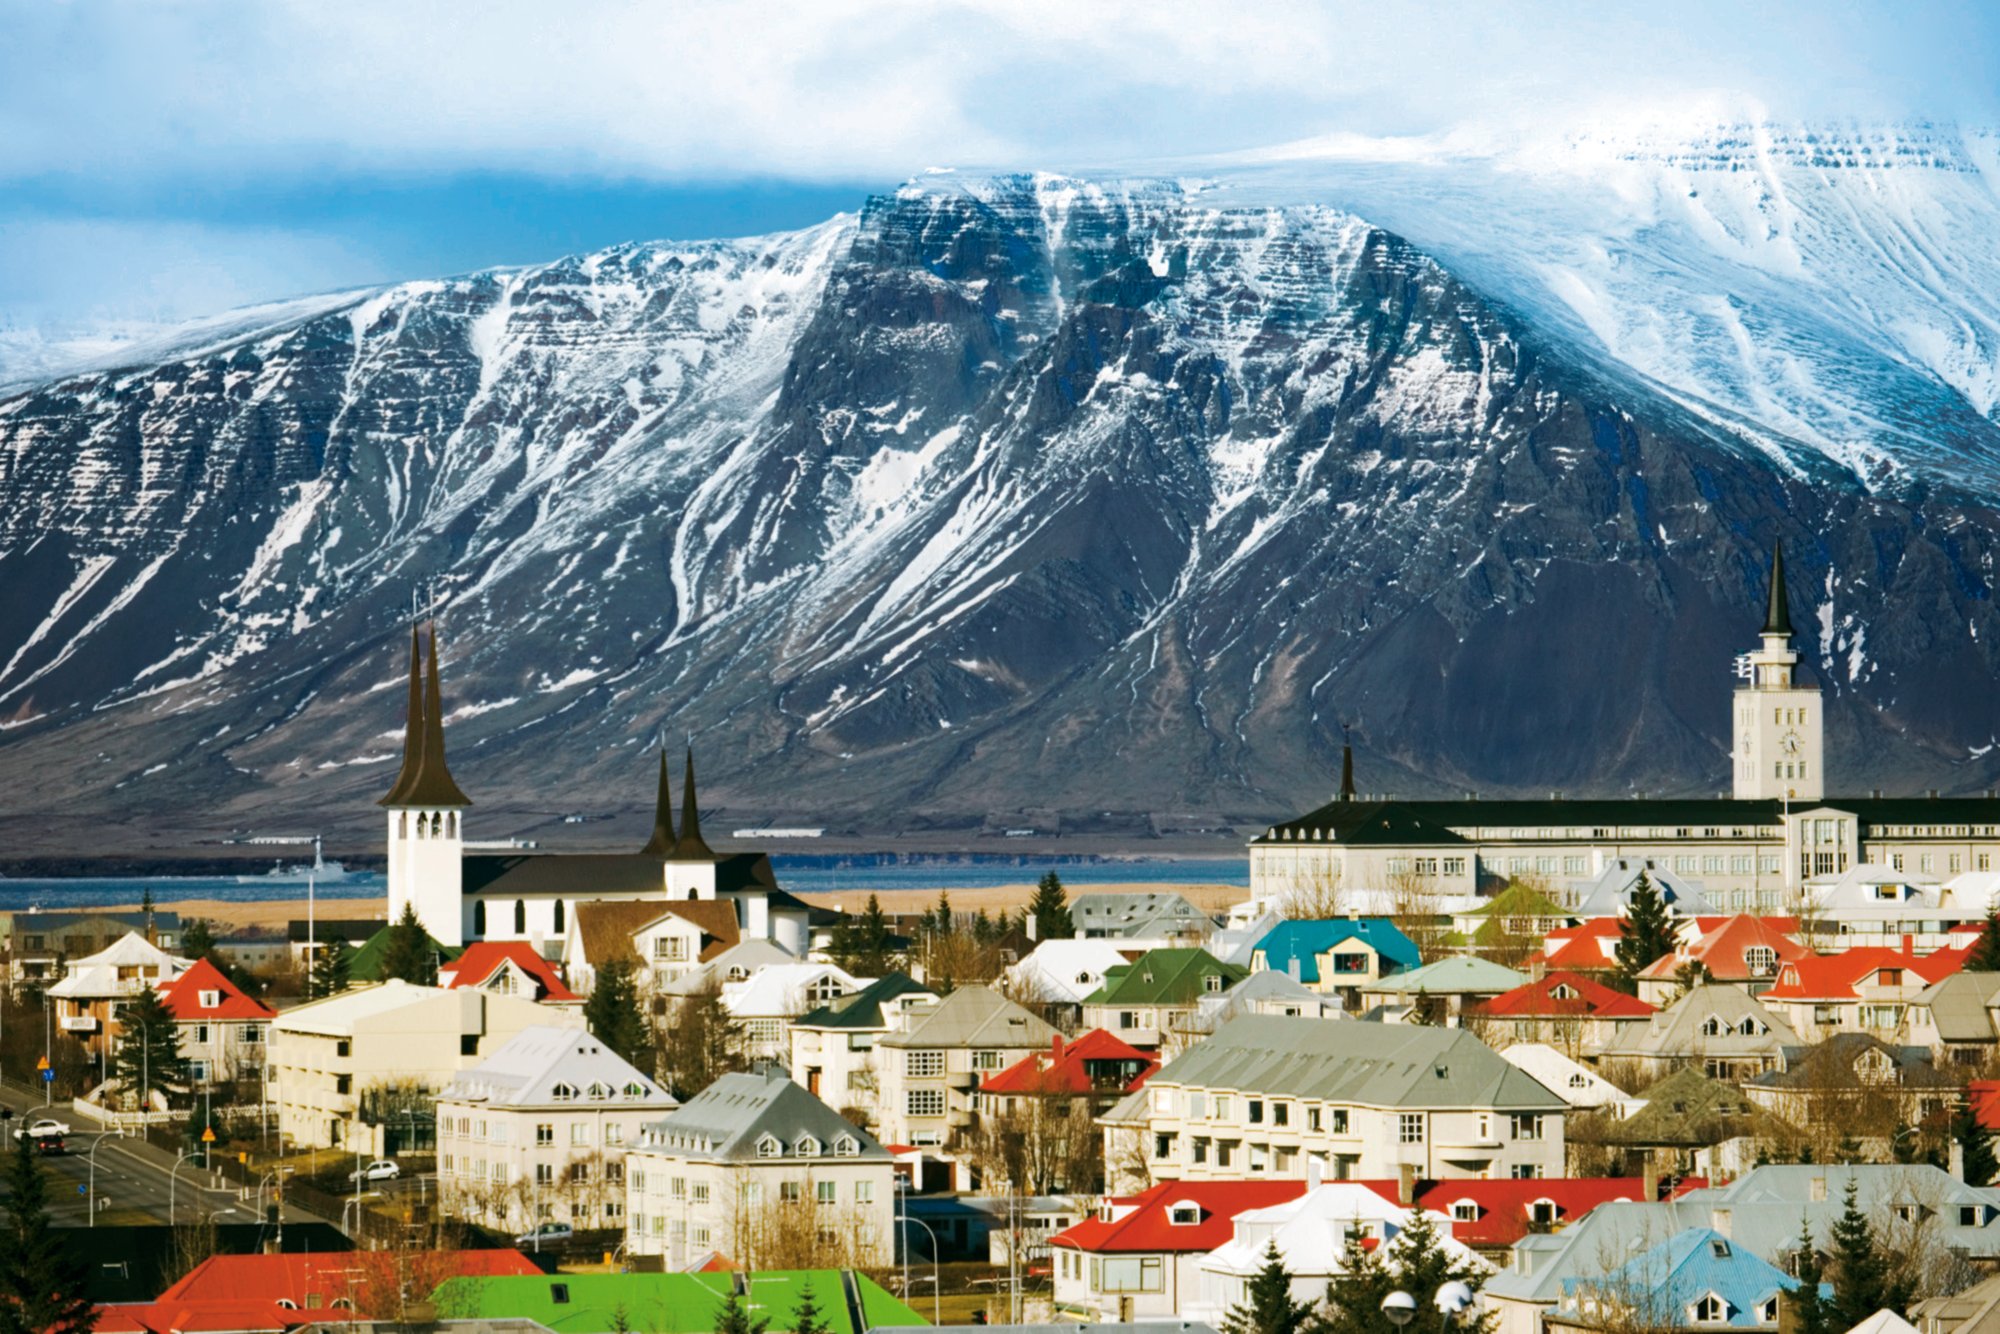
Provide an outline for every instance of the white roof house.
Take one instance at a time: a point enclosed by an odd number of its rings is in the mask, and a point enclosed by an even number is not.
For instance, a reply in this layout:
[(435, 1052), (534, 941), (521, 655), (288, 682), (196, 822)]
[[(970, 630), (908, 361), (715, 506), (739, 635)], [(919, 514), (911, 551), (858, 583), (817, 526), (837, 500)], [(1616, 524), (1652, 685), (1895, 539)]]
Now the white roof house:
[(762, 965), (743, 980), (723, 983), (721, 994), (722, 1006), (739, 1021), (767, 1018), (791, 1019), (861, 989), (875, 979), (859, 979), (833, 964), (809, 963), (787, 963)]
[(49, 996), (79, 1001), (134, 995), (143, 988), (174, 980), (193, 966), (193, 961), (159, 948), (135, 932), (129, 932), (100, 952), (68, 963), (63, 978), (48, 988)]
[(1901, 945), (1906, 937), (1919, 952), (1960, 943), (1967, 937), (1953, 938), (1954, 929), (1967, 933), (1985, 921), (1991, 906), (1993, 873), (1960, 875), (1948, 885), (1923, 872), (1909, 872), (1874, 863), (1858, 863), (1839, 875), (1809, 879), (1803, 889), (1811, 909), (1806, 926), (1808, 944), (1824, 952), (1862, 945)]
[(1543, 1043), (1519, 1043), (1500, 1050), (1503, 1058), (1532, 1076), (1573, 1108), (1584, 1109), (1611, 1108), (1621, 1120), (1645, 1105), (1643, 1099), (1633, 1097), (1553, 1047)]
[(797, 964), (799, 959), (777, 944), (761, 938), (751, 938), (729, 948), (676, 977), (654, 981), (654, 989), (662, 995), (688, 996), (700, 994), (712, 986), (719, 987), (732, 983), (745, 981), (760, 969), (768, 966)]
[(1055, 938), (1042, 941), (1030, 953), (1005, 971), (1009, 982), (1048, 1003), (1080, 1005), (1083, 1000), (1102, 986), (1107, 970), (1128, 964), (1149, 950), (1168, 946), (1166, 940)]
[(538, 1026), (523, 1029), (475, 1067), (462, 1071), (439, 1096), (443, 1100), (478, 1103), (492, 1108), (521, 1108), (611, 1103), (629, 1107), (666, 1111), (680, 1105), (668, 1092), (585, 1030), (572, 1027)]
[(1293, 1200), (1236, 1214), (1232, 1239), (1200, 1259), (1200, 1299), (1185, 1313), (1194, 1319), (1220, 1320), (1245, 1300), (1247, 1282), (1265, 1265), (1267, 1247), (1274, 1244), (1291, 1279), (1294, 1299), (1312, 1304), (1324, 1296), (1330, 1279), (1342, 1273), (1348, 1237), (1376, 1238), (1379, 1247), (1390, 1246), (1420, 1212), (1437, 1231), (1439, 1248), (1449, 1257), (1485, 1273), (1493, 1266), (1453, 1237), (1451, 1218), (1441, 1213), (1397, 1205), (1372, 1188), (1352, 1181), (1320, 1183)]
[(1704, 884), (1668, 869), (1660, 859), (1616, 858), (1608, 860), (1592, 879), (1567, 882), (1565, 893), (1580, 918), (1625, 916), (1641, 873), (1649, 879), (1671, 915), (1678, 917), (1726, 915), (1726, 911), (1709, 898)]

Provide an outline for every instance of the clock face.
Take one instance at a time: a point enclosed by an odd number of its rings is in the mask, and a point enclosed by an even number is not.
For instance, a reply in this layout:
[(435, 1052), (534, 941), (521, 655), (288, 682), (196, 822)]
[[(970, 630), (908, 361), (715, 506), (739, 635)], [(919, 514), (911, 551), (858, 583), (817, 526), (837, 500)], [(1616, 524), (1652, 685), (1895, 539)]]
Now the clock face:
[(1791, 756), (1797, 756), (1802, 748), (1802, 741), (1797, 731), (1788, 731), (1780, 737), (1779, 745), (1784, 754)]

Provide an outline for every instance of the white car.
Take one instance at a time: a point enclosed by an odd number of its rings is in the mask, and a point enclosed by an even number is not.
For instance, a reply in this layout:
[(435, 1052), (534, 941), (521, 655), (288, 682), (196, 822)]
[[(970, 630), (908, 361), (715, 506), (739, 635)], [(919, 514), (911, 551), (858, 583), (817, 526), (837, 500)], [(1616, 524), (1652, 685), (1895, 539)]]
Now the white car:
[(400, 1177), (400, 1167), (396, 1162), (389, 1160), (376, 1160), (349, 1174), (349, 1181), (376, 1181), (394, 1179)]
[(71, 1127), (66, 1123), (50, 1118), (41, 1118), (30, 1123), (15, 1132), (17, 1138), (26, 1137), (35, 1139), (66, 1136), (71, 1133)]

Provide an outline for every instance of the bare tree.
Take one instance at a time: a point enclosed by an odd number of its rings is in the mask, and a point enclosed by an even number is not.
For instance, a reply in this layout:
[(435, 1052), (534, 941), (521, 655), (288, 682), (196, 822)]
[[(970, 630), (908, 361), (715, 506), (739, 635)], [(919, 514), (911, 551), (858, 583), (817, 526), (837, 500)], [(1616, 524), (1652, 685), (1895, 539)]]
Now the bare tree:
[(725, 1226), (728, 1238), (727, 1254), (750, 1270), (803, 1270), (867, 1268), (879, 1265), (889, 1250), (888, 1239), (877, 1235), (876, 1218), (863, 1206), (818, 1203), (818, 1182), (809, 1171), (801, 1180), (786, 1184), (797, 1189), (795, 1197), (787, 1199), (782, 1189), (775, 1199), (762, 1189), (763, 1183), (747, 1183), (740, 1189)]
[(1331, 863), (1329, 850), (1327, 863), (1297, 873), (1290, 877), (1286, 886), (1274, 899), (1276, 910), (1283, 919), (1297, 921), (1333, 919), (1344, 914), (1339, 869)]
[(1090, 1099), (1052, 1088), (1048, 1092), (1017, 1095), (981, 1095), (998, 1109), (981, 1115), (968, 1137), (967, 1151), (985, 1183), (1009, 1182), (1018, 1191), (1040, 1195), (1059, 1193), (1093, 1194), (1103, 1190), (1105, 1171), (1102, 1142), (1091, 1114)]
[(711, 974), (689, 995), (660, 997), (660, 1022), (655, 1026), (656, 1075), (678, 1099), (685, 1100), (700, 1093), (722, 1075), (747, 1069), (747, 1042), (740, 1025), (721, 1003), (721, 980)]
[(1427, 963), (1441, 957), (1451, 926), (1442, 913), (1443, 897), (1432, 879), (1409, 872), (1395, 872), (1387, 877), (1389, 915), (1396, 926), (1417, 946), (1422, 960)]

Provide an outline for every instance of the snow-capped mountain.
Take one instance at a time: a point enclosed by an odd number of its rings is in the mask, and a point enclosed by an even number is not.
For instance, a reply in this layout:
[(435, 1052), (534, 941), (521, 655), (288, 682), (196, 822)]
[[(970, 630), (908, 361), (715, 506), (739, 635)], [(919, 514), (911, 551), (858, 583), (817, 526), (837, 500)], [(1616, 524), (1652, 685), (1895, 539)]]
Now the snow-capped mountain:
[(1761, 131), (1667, 152), (1640, 138), (1546, 153), (1361, 162), (1309, 147), (1187, 181), (932, 177), (804, 233), (733, 242), (634, 245), (542, 266), (327, 299), (139, 364), (69, 377), (0, 402), (0, 776), (26, 829), (103, 812), (266, 825), (286, 809), (360, 822), (391, 771), (403, 626), (415, 596), (441, 605), (454, 768), (500, 834), (552, 811), (642, 806), (651, 738), (691, 731), (729, 817), (892, 831), (990, 821), (1132, 836), (1189, 814), (1257, 826), (1326, 792), (1345, 720), (1355, 724), (1365, 786), (1384, 791), (1713, 790), (1726, 784), (1728, 662), (1753, 635), (1770, 541), (1784, 538), (1809, 660), (1830, 690), (1836, 784), (1983, 788), (1995, 770), (1995, 499), (1993, 189), (1974, 135), (1926, 131), (1960, 155), (1874, 151), (1886, 138)]

